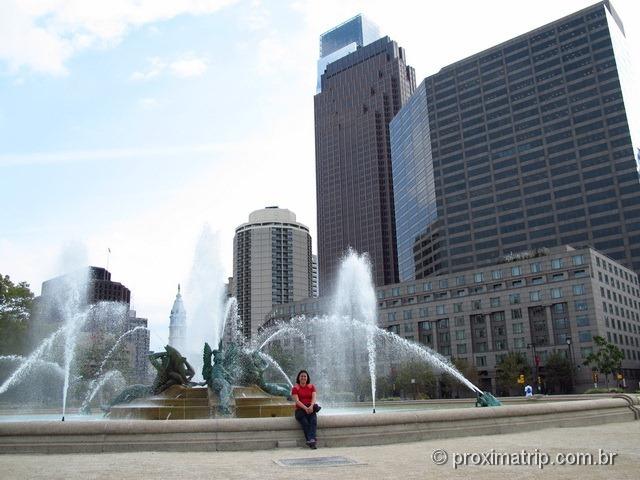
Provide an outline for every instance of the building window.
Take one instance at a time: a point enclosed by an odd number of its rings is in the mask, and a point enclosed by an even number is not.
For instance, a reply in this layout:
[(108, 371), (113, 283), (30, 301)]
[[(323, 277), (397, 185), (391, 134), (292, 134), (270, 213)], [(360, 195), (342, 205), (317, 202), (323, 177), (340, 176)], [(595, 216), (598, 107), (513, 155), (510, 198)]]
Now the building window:
[(522, 275), (522, 267), (520, 266), (513, 266), (511, 269), (511, 275), (514, 276), (518, 276)]
[(481, 367), (486, 366), (486, 357), (484, 356), (476, 356), (476, 366)]
[(432, 283), (430, 280), (429, 282), (425, 282), (423, 285), (423, 290), (424, 292), (428, 292), (432, 291)]
[(578, 311), (583, 311), (588, 310), (588, 307), (587, 302), (583, 301), (575, 301), (575, 310)]
[(446, 312), (446, 306), (444, 305), (437, 305), (436, 308), (436, 314), (438, 315), (445, 314)]
[(454, 322), (456, 327), (464, 326), (465, 324), (465, 320), (463, 316), (458, 316), (454, 317)]
[(524, 338), (518, 337), (519, 338), (514, 338), (514, 348), (525, 348), (525, 343)]
[(492, 278), (492, 279), (496, 280), (502, 278), (502, 271), (500, 270), (494, 270), (491, 272)]
[(448, 288), (448, 279), (444, 278), (446, 279), (440, 279), (439, 282), (439, 288), (444, 289), (444, 288)]
[(396, 321), (396, 312), (388, 312), (387, 315), (387, 321), (392, 322), (392, 321)]
[(550, 290), (551, 296), (551, 298), (554, 299), (562, 298), (563, 296), (562, 292), (562, 288), (553, 288)]
[(521, 319), (522, 317), (522, 310), (519, 308), (515, 309), (512, 309), (511, 312), (511, 318), (514, 319)]
[(520, 294), (510, 294), (509, 296), (509, 300), (510, 304), (514, 305), (515, 304), (520, 304)]
[(483, 282), (484, 278), (483, 272), (478, 272), (474, 274), (474, 281), (475, 283), (479, 283)]
[(465, 285), (465, 277), (464, 275), (462, 276), (457, 276), (456, 279), (456, 285), (460, 286), (461, 285)]
[(592, 336), (591, 331), (580, 331), (579, 334), (579, 341), (582, 343), (591, 342), (592, 340)]
[(464, 344), (457, 344), (456, 349), (456, 353), (459, 354), (466, 354), (467, 352), (467, 345), (463, 343)]
[[(589, 315), (580, 315), (576, 317), (576, 322), (577, 326), (581, 327), (590, 325)], [(608, 323), (608, 318), (606, 318), (607, 327), (609, 326)]]
[(541, 292), (539, 291), (531, 291), (530, 294), (530, 301), (539, 301), (542, 299)]
[(403, 313), (403, 318), (404, 320), (408, 320), (412, 319), (412, 310), (404, 310)]
[(456, 340), (464, 340), (465, 338), (465, 330), (456, 330), (455, 335)]
[(400, 294), (400, 288), (398, 287), (396, 287), (391, 289), (391, 296), (399, 296)]
[(523, 323), (515, 323), (512, 325), (513, 333), (516, 334), (522, 334), (523, 332)]
[(533, 277), (531, 280), (531, 285), (537, 285), (544, 284), (545, 282), (545, 280), (543, 276), (539, 277)]
[(462, 312), (463, 308), (463, 304), (461, 303), (454, 303), (453, 305), (453, 309), (454, 313), (457, 313)]
[(584, 295), (585, 293), (585, 285), (583, 284), (576, 284), (578, 285), (573, 285), (573, 294), (576, 295)]
[(479, 310), (482, 308), (481, 301), (482, 300), (473, 300), (471, 304), (472, 310)]
[(530, 264), (530, 269), (531, 273), (538, 273), (542, 271), (542, 266), (541, 262), (535, 262)]
[(558, 269), (563, 268), (564, 264), (564, 262), (562, 258), (555, 258), (557, 259), (552, 259), (551, 264), (551, 268), (554, 269)]
[(428, 316), (428, 309), (427, 307), (423, 307), (419, 309), (419, 316), (423, 318)]
[(499, 307), (500, 305), (500, 298), (498, 297), (494, 297), (490, 298), (490, 306), (493, 307)]
[(581, 357), (586, 359), (589, 355), (593, 353), (593, 348), (591, 347), (581, 347), (580, 349), (580, 353)]
[(424, 321), (420, 322), (419, 321), (418, 326), (420, 331), (428, 331), (432, 329), (432, 322)]
[(579, 266), (584, 264), (585, 262), (584, 255), (575, 255), (571, 257), (573, 266)]
[(415, 292), (415, 285), (410, 285), (408, 286), (407, 287), (407, 293), (410, 294), (414, 294)]

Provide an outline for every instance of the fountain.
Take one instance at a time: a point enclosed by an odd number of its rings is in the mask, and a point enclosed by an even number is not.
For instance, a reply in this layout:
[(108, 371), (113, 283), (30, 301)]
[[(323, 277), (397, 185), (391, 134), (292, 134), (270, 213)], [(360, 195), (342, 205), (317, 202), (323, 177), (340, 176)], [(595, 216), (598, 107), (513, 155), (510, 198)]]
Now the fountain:
[[(320, 446), (349, 446), (422, 440), (474, 434), (483, 435), (544, 428), (560, 423), (566, 426), (631, 420), (636, 415), (638, 400), (629, 396), (565, 399), (555, 403), (510, 401), (511, 405), (498, 409), (453, 409), (454, 405), (472, 405), (464, 399), (439, 402), (444, 409), (436, 410), (430, 402), (399, 402), (412, 410), (408, 412), (385, 412), (386, 405), (379, 399), (384, 372), (399, 362), (418, 361), (437, 372), (447, 373), (476, 395), (476, 405), (494, 406), (498, 402), (470, 382), (444, 357), (422, 345), (405, 339), (376, 325), (376, 309), (366, 257), (351, 253), (345, 260), (337, 293), (328, 315), (309, 318), (300, 316), (264, 329), (252, 343), (245, 344), (237, 331), (237, 309), (234, 301), (217, 300), (215, 312), (223, 312), (211, 323), (210, 339), (217, 348), (213, 351), (206, 342), (202, 364), (203, 382), (193, 382), (196, 371), (185, 357), (169, 348), (154, 355), (161, 380), (152, 385), (131, 385), (121, 394), (120, 405), (113, 406), (108, 419), (85, 422), (38, 422), (37, 427), (24, 422), (0, 422), (0, 452), (105, 452), (112, 451), (259, 449), (303, 444), (300, 428), (292, 417), (292, 405), (279, 395), (269, 395), (262, 390), (284, 388), (276, 393), (290, 391), (291, 370), (306, 367), (319, 387), (320, 402), (355, 400), (353, 379), (368, 379), (375, 415), (352, 414), (334, 415), (330, 407), (323, 409), (319, 427)], [(121, 378), (105, 361), (112, 356), (108, 351), (92, 382), (75, 374), (64, 353), (72, 329), (66, 324), (51, 335), (26, 358), (0, 357), (4, 363), (17, 365), (17, 369), (0, 387), (0, 394), (21, 384), (40, 368), (53, 369), (67, 381), (58, 382), (71, 392), (83, 382), (92, 386), (82, 393), (87, 406), (105, 388), (111, 388)], [(97, 305), (85, 314), (82, 308), (72, 314), (82, 322), (105, 311)], [(130, 417), (169, 420), (198, 418), (194, 421), (117, 422), (113, 419)], [(138, 401), (144, 402), (147, 412), (156, 409), (155, 417), (132, 414)], [(227, 413), (240, 417), (286, 416), (290, 418), (258, 418), (250, 421), (226, 418)], [(267, 381), (266, 372), (278, 381), (287, 380), (286, 385), (276, 385)], [(167, 387), (157, 396), (152, 390), (161, 385)], [(297, 360), (287, 365), (282, 361), (293, 358)], [(285, 346), (276, 357), (280, 343)], [(114, 339), (116, 345), (124, 332)], [(55, 359), (66, 360), (59, 366)]]

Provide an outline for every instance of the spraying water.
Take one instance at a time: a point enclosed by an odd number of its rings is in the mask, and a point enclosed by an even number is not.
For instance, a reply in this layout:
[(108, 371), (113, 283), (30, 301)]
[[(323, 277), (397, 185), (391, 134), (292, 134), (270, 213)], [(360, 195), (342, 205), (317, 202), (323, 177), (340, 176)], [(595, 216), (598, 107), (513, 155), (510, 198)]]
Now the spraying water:
[(305, 340), (306, 338), (305, 334), (300, 330), (286, 325), (280, 327), (274, 332), (269, 335), (260, 345), (257, 349), (261, 351), (266, 346), (270, 343), (277, 338), (284, 336), (291, 335), (297, 336)]
[(108, 371), (104, 376), (100, 378), (98, 382), (92, 383), (92, 384), (82, 404), (80, 411), (84, 412), (88, 412), (89, 405), (96, 395), (101, 388), (110, 381), (117, 380), (121, 383), (125, 383), (121, 373), (116, 370), (113, 371)]
[(223, 274), (224, 270), (219, 255), (218, 236), (212, 233), (209, 225), (205, 225), (202, 231), (196, 246), (191, 274), (188, 284), (188, 289), (185, 293), (185, 303), (189, 313), (188, 324), (187, 347), (186, 355), (196, 372), (200, 372), (202, 368), (202, 345), (206, 342), (213, 346), (217, 346), (222, 336), (225, 320), (225, 308)]
[(42, 361), (42, 357), (52, 346), (55, 340), (63, 333), (64, 327), (62, 327), (43, 341), (36, 350), (29, 355), (24, 361), (0, 387), (0, 394), (6, 392), (10, 387), (24, 379), (31, 369), (41, 361)]
[(290, 388), (293, 388), (293, 385), (291, 381), (287, 375), (282, 369), (278, 363), (270, 356), (264, 352), (258, 351), (258, 354), (275, 368), (286, 380)]
[[(336, 288), (333, 299), (333, 308), (331, 313), (334, 317), (350, 319), (361, 322), (370, 326), (376, 326), (377, 322), (376, 315), (376, 297), (371, 274), (371, 265), (367, 254), (360, 255), (350, 248), (340, 265)], [(371, 379), (371, 391), (373, 402), (373, 410), (375, 414), (376, 382), (376, 348), (372, 330), (366, 330), (366, 343), (369, 374)], [(352, 361), (352, 368), (357, 369), (357, 360), (355, 356), (355, 345), (352, 345), (353, 356)], [(352, 337), (355, 343), (355, 332), (352, 331)]]
[(97, 372), (96, 377), (100, 376), (105, 366), (110, 359), (117, 350), (123, 340), (128, 336), (140, 330), (147, 330), (147, 327), (142, 326), (138, 326), (134, 328), (127, 331), (120, 336), (116, 341), (113, 346), (106, 355)]

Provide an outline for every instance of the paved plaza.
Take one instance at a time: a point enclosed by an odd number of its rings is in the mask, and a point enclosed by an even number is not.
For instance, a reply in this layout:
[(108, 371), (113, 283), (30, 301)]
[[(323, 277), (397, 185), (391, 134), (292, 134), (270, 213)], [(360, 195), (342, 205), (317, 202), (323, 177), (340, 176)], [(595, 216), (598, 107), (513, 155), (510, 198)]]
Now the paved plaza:
[[(637, 480), (640, 470), (640, 421), (575, 428), (558, 428), (513, 434), (481, 436), (367, 447), (303, 449), (297, 448), (249, 452), (143, 453), (53, 455), (0, 455), (0, 476), (4, 479), (160, 479), (209, 479), (297, 479), (301, 476), (312, 479), (399, 479), (468, 478), (480, 479), (513, 478), (524, 479), (531, 478), (630, 479)], [(306, 458), (320, 461), (320, 457), (344, 457), (360, 464), (344, 466), (287, 467), (280, 465), (288, 460)], [(560, 461), (586, 463), (585, 454), (591, 454), (592, 463), (608, 463), (604, 465), (561, 466), (548, 464), (541, 469), (538, 463)], [(435, 465), (434, 460), (444, 462), (445, 455), (447, 459), (444, 465)], [(454, 469), (453, 460), (463, 464)]]

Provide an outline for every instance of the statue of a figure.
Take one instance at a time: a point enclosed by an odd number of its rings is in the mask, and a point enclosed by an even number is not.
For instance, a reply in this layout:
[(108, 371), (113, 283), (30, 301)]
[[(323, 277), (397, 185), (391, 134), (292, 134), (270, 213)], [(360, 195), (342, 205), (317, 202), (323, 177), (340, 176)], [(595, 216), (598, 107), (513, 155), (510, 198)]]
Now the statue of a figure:
[(128, 386), (123, 390), (107, 405), (101, 408), (107, 413), (113, 406), (125, 403), (129, 403), (140, 398), (146, 397), (153, 394), (157, 395), (173, 385), (179, 385), (190, 386), (194, 385), (190, 380), (196, 373), (185, 357), (182, 356), (179, 351), (167, 344), (164, 352), (159, 352), (151, 354), (148, 358), (157, 372), (156, 378), (151, 386), (139, 384)]
[(231, 412), (229, 406), (231, 398), (233, 377), (232, 371), (226, 367), (233, 364), (233, 357), (235, 357), (235, 347), (229, 348), (227, 352), (223, 351), (222, 346), (222, 341), (216, 350), (212, 350), (208, 343), (205, 343), (204, 349), (203, 360), (204, 360), (202, 373), (207, 385), (218, 395), (218, 413), (227, 415)]
[(258, 350), (256, 350), (250, 353), (244, 351), (241, 360), (241, 369), (242, 373), (239, 382), (240, 385), (256, 385), (266, 392), (272, 395), (289, 397), (290, 393), (289, 389), (274, 383), (268, 383), (264, 381), (264, 373), (268, 366), (267, 362), (262, 356)]
[(179, 351), (169, 345), (165, 345), (165, 352), (157, 352), (148, 356), (151, 363), (158, 373), (152, 385), (152, 394), (158, 394), (174, 385), (182, 385), (189, 386), (191, 380), (195, 373), (194, 369), (189, 363), (185, 357), (183, 357)]

